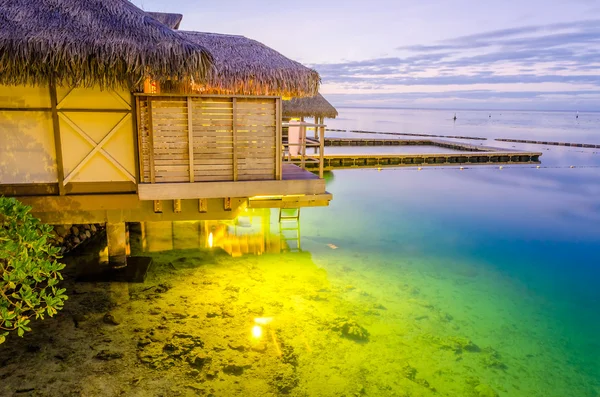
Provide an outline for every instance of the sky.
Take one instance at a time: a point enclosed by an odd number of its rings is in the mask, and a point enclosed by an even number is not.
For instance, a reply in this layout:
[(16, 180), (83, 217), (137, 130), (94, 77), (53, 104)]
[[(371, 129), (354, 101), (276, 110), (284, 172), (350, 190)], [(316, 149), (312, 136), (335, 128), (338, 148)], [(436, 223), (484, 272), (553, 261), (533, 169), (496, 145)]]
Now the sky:
[(321, 93), (336, 106), (480, 109), (566, 110), (579, 111), (600, 110), (600, 0), (409, 0), (323, 0), (283, 1), (257, 0), (208, 2), (188, 0), (133, 0), (134, 4), (147, 11), (176, 12), (184, 15), (180, 29), (243, 35), (266, 44), (290, 58), (316, 69), (322, 77)]

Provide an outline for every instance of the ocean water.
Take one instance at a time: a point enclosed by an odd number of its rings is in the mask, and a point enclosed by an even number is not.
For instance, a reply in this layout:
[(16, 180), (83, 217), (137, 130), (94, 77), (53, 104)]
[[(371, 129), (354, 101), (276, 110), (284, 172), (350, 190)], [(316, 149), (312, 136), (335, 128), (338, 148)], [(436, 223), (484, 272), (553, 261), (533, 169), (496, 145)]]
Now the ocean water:
[[(302, 216), (304, 247), (312, 253), (316, 264), (326, 269), (340, 262), (362, 274), (353, 276), (368, 281), (371, 291), (392, 302), (395, 292), (405, 282), (420, 292), (416, 295), (436, 310), (451, 314), (452, 321), (432, 320), (435, 315), (405, 316), (401, 320), (413, 321), (436, 338), (452, 334), (470, 339), (479, 346), (490, 346), (507, 366), (465, 363), (464, 354), (453, 364), (421, 346), (423, 353), (415, 367), (421, 372), (437, 373), (438, 391), (450, 395), (471, 395), (468, 389), (459, 390), (450, 386), (461, 377), (468, 383), (468, 373), (503, 396), (600, 396), (600, 150), (501, 143), (492, 138), (538, 139), (586, 143), (600, 143), (600, 113), (580, 114), (576, 121), (574, 114), (551, 112), (495, 112), (457, 111), (457, 121), (453, 122), (454, 111), (371, 109), (341, 109), (339, 118), (327, 123), (329, 128), (487, 137), (483, 145), (542, 151), (540, 170), (534, 166), (474, 167), (463, 170), (445, 168), (362, 170), (333, 171), (327, 189), (335, 195), (330, 207), (304, 210)], [(330, 251), (320, 243), (332, 240), (338, 249)], [(362, 136), (358, 134), (329, 132), (329, 136)], [(478, 389), (473, 395), (488, 395)]]
[[(331, 128), (353, 130), (406, 133), (418, 133), (442, 135), (454, 135), (487, 138), (491, 140), (497, 138), (520, 139), (600, 144), (600, 134), (598, 130), (600, 123), (600, 112), (575, 113), (571, 112), (558, 112), (450, 110), (379, 109), (359, 108), (340, 108), (338, 117), (333, 120), (326, 120), (326, 124)], [(453, 121), (454, 114), (458, 118)]]
[[(335, 170), (326, 174), (327, 190), (335, 196), (329, 207), (301, 209), (299, 220), (279, 221), (279, 209), (248, 210), (232, 221), (147, 223), (140, 232), (132, 230), (132, 253), (153, 257), (154, 264), (144, 285), (75, 286), (65, 311), (77, 314), (91, 306), (98, 310), (79, 316), (81, 323), (74, 329), (70, 320), (44, 320), (29, 339), (9, 341), (0, 353), (0, 394), (26, 387), (41, 395), (99, 395), (163, 396), (432, 397), (600, 397), (600, 149), (514, 144), (492, 140), (496, 138), (538, 139), (600, 144), (600, 113), (572, 113), (513, 112), (457, 111), (457, 122), (452, 121), (454, 111), (341, 108), (339, 118), (326, 123), (334, 129), (488, 137), (468, 143), (542, 151), (540, 169), (536, 165), (442, 167)], [(105, 291), (121, 299), (110, 311), (123, 322), (118, 327), (102, 323)], [(120, 359), (104, 362), (93, 358), (96, 352), (118, 350)], [(346, 132), (327, 132), (328, 136), (368, 136)], [(43, 347), (38, 357), (31, 354), (31, 342)]]
[[(494, 138), (542, 139), (583, 143), (600, 143), (600, 113), (555, 113), (551, 112), (497, 112), (457, 111), (457, 122), (452, 121), (454, 111), (366, 109), (341, 109), (339, 118), (326, 123), (335, 129), (486, 137), (486, 141), (467, 141), (472, 144), (542, 151), (541, 166), (467, 167), (463, 170), (449, 167), (339, 170), (327, 173), (327, 190), (335, 195), (329, 207), (302, 209), (299, 222), (278, 222), (279, 210), (251, 211), (233, 222), (223, 222), (215, 244), (233, 256), (219, 258), (219, 264), (200, 274), (207, 280), (228, 280), (217, 300), (231, 298), (226, 291), (239, 291), (230, 310), (260, 305), (256, 315), (273, 321), (265, 344), (274, 359), (245, 372), (242, 380), (232, 382), (224, 375), (214, 395), (268, 395), (269, 391), (297, 396), (337, 396), (600, 397), (600, 150), (497, 142)], [(175, 230), (178, 226), (168, 226), (167, 247), (191, 240)], [(152, 254), (160, 264), (185, 255), (185, 251), (159, 251)], [(227, 328), (248, 336), (251, 321)], [(332, 130), (327, 136), (372, 136)], [(204, 324), (205, 332), (216, 336), (221, 328)], [(387, 152), (394, 148), (365, 148)], [(358, 148), (334, 148), (343, 152)]]

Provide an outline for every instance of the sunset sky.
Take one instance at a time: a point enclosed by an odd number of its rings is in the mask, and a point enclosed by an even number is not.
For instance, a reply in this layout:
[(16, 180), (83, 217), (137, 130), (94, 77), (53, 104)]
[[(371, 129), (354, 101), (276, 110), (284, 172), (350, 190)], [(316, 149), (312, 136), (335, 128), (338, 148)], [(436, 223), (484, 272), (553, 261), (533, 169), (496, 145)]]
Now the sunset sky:
[(321, 74), (323, 82), (321, 92), (336, 106), (347, 106), (567, 110), (600, 110), (600, 0), (543, 1), (431, 0), (412, 1), (396, 0), (347, 1), (309, 0), (298, 2), (256, 0), (248, 1), (199, 2), (190, 0), (133, 0), (134, 4), (148, 11), (184, 13), (181, 29), (242, 35), (260, 41), (289, 57), (315, 69)]

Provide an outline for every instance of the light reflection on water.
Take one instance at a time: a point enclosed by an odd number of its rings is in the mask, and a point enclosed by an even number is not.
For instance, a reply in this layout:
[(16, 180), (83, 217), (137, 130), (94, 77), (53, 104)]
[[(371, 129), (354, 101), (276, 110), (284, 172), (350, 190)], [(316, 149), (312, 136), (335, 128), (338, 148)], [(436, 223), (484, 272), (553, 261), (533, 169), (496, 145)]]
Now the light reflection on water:
[(139, 240), (133, 253), (134, 255), (175, 250), (221, 250), (233, 257), (239, 257), (243, 255), (261, 255), (267, 253), (280, 253), (300, 249), (299, 222), (291, 221), (280, 223), (273, 222), (274, 211), (269, 209), (247, 209), (243, 214), (230, 221), (151, 222), (146, 222), (142, 224), (140, 235), (133, 236), (134, 239)]

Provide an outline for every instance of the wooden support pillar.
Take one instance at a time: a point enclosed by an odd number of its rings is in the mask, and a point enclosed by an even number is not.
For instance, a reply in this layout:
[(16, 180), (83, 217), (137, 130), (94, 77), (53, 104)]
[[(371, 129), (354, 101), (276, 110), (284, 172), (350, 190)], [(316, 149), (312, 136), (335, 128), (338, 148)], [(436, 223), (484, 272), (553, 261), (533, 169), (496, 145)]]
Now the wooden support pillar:
[(322, 179), (324, 178), (324, 150), (325, 132), (325, 128), (324, 126), (322, 127), (318, 127), (319, 133), (319, 144), (320, 142), (319, 151), (319, 178)]
[(144, 252), (145, 239), (144, 232), (144, 228), (143, 223), (139, 222), (132, 223), (128, 223), (127, 227), (129, 238), (128, 237), (130, 251), (129, 254), (138, 255)]
[(51, 108), (53, 127), (53, 133), (56, 156), (58, 189), (61, 196), (65, 194), (64, 172), (63, 155), (60, 127), (57, 105), (58, 103), (57, 92), (54, 78), (52, 77), (49, 85), (51, 104)]
[(109, 262), (113, 267), (118, 268), (127, 266), (127, 255), (129, 251), (129, 244), (127, 236), (127, 229), (125, 221), (118, 223), (106, 223), (106, 231), (108, 243), (108, 248)]
[(276, 130), (275, 144), (276, 146), (275, 179), (278, 180), (282, 180), (282, 144), (283, 146), (282, 137), (282, 127), (281, 98), (277, 98), (275, 104)]

